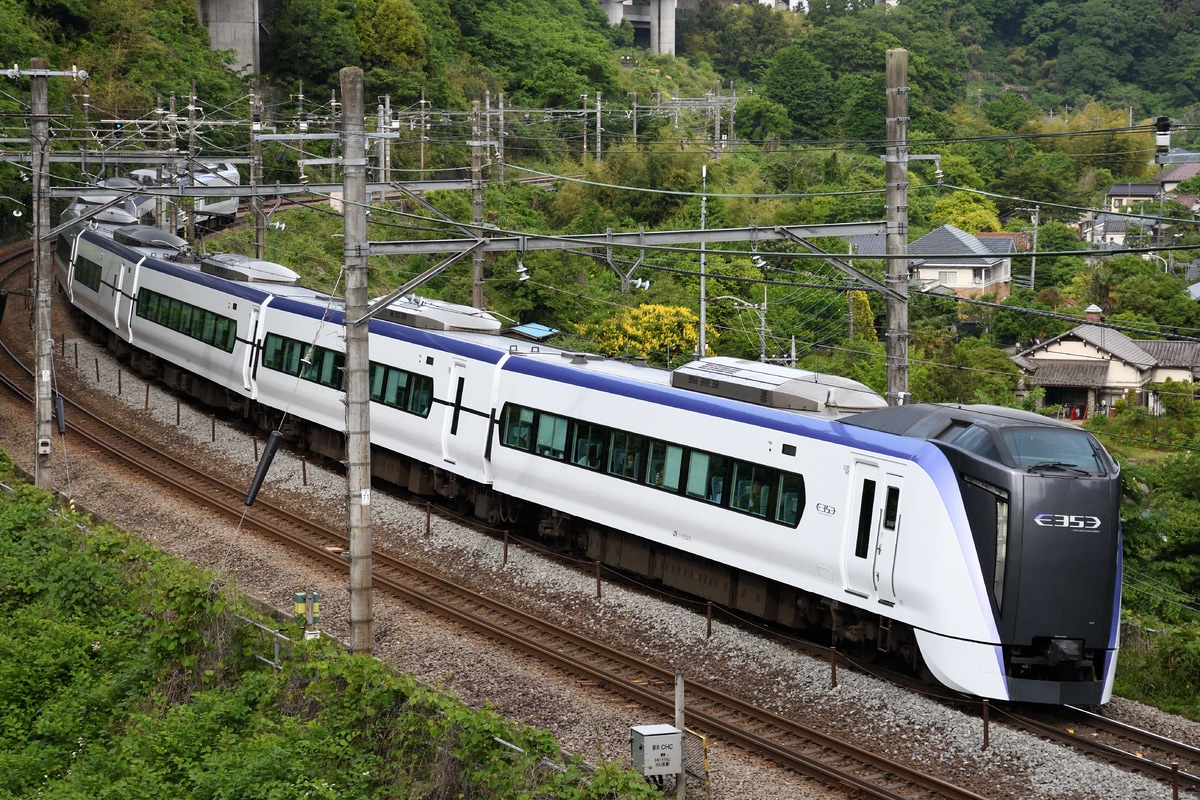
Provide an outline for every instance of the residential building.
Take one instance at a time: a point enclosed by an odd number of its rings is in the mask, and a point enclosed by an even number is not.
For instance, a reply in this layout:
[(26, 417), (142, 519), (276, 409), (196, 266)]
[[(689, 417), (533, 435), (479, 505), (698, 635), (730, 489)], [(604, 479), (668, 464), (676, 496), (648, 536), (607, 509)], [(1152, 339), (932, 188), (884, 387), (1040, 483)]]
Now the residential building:
[(1038, 386), (1045, 388), (1045, 405), (1062, 405), (1067, 419), (1082, 419), (1096, 412), (1109, 413), (1117, 400), (1123, 399), (1147, 408), (1154, 414), (1161, 413), (1161, 405), (1151, 385), (1171, 380), (1190, 386), (1200, 377), (1200, 342), (1134, 339), (1124, 333), (1101, 325), (1101, 309), (1094, 305), (1085, 310), (1087, 322), (1051, 339), (1039, 343), (1015, 356), (1014, 360), (1025, 374), (1023, 381), (1027, 389)]

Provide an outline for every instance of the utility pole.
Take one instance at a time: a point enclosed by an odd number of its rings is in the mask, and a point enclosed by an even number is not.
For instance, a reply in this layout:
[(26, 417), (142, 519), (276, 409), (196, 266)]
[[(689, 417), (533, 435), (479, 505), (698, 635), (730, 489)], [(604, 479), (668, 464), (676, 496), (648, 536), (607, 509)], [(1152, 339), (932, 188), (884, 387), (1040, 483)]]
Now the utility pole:
[[(699, 307), (698, 358), (703, 358), (706, 354), (706, 258), (705, 243), (702, 239), (700, 243), (699, 280), (700, 302)], [(707, 165), (702, 165), (702, 186), (700, 224), (700, 231), (706, 230), (706, 183)]]
[(505, 139), (505, 123), (504, 114), (505, 108), (503, 91), (498, 95), (498, 109), (499, 113), (498, 138), (496, 146), (496, 150), (498, 166), (498, 178), (502, 185), (505, 181), (504, 143)]
[[(476, 236), (483, 239), (483, 206), (481, 165), (480, 108), (478, 101), (474, 101), (472, 120), (472, 162), (471, 175), (472, 197), (472, 222)], [(483, 309), (483, 254), (477, 251), (472, 254), (472, 306), (478, 309)]]
[(1031, 257), (1030, 289), (1036, 292), (1036, 257), (1038, 242), (1038, 231), (1040, 223), (1040, 206), (1034, 205), (1033, 224), (1034, 228), (1033, 232), (1032, 247), (1033, 253)]
[(637, 92), (635, 91), (630, 93), (632, 97), (632, 133), (634, 145), (636, 146), (638, 141), (638, 117)]
[(419, 153), (419, 160), (420, 180), (425, 181), (425, 156), (427, 133), (427, 119), (426, 114), (427, 102), (425, 99), (424, 87), (421, 91), (420, 110), (420, 130)]
[(601, 92), (597, 90), (596, 97), (595, 148), (595, 156), (597, 164), (601, 162), (602, 148), (601, 135), (602, 131), (601, 116)]
[(897, 293), (898, 299), (889, 296), (886, 302), (887, 321), (886, 344), (887, 374), (887, 399), (890, 405), (903, 405), (908, 399), (908, 316), (907, 299), (908, 277), (907, 241), (908, 227), (908, 156), (907, 125), (908, 121), (907, 84), (908, 52), (902, 49), (889, 49), (886, 53), (886, 240), (887, 264), (886, 285)]
[[(161, 95), (156, 95), (155, 118), (155, 131), (156, 149), (161, 154), (164, 148), (163, 133), (163, 117), (165, 112), (163, 108)], [(154, 225), (159, 226), (166, 224), (164, 213), (164, 203), (162, 195), (156, 195), (154, 201)], [(155, 168), (155, 184), (161, 186), (164, 181), (164, 173), (163, 166), (160, 162)]]
[[(251, 97), (251, 150), (250, 183), (254, 188), (262, 184), (262, 142), (259, 136), (262, 132), (262, 104), (257, 91)], [(266, 221), (263, 213), (261, 197), (256, 191), (249, 201), (255, 228), (255, 249), (256, 259), (265, 259), (265, 237)]]
[(48, 60), (34, 57), (30, 62), (31, 72), (31, 162), (34, 174), (33, 201), (35, 216), (35, 329), (34, 340), (35, 362), (35, 400), (36, 440), (35, 485), (45, 491), (50, 489), (52, 383), (51, 294), (50, 247), (45, 234), (50, 228), (49, 179)]
[[(178, 154), (178, 120), (175, 93), (173, 89), (169, 96), (168, 119), (168, 132), (171, 138), (171, 145), (170, 150), (172, 154)], [(171, 233), (179, 233), (179, 224), (180, 200), (176, 199), (170, 202), (169, 220)], [(171, 164), (168, 168), (173, 183), (176, 176), (175, 165)]]
[(763, 304), (758, 308), (759, 316), (760, 360), (761, 363), (766, 363), (766, 337), (767, 325), (766, 321), (767, 303), (767, 285), (763, 284)]
[[(196, 186), (195, 173), (195, 164), (194, 160), (196, 149), (196, 96), (195, 83), (193, 79), (188, 105), (188, 139), (187, 164), (190, 186)], [(197, 202), (196, 198), (189, 198), (186, 228), (187, 237), (189, 241), (195, 241), (196, 233)]]
[(368, 309), (366, 201), (366, 140), (363, 93), (363, 71), (357, 67), (345, 67), (340, 73), (343, 100), (342, 129), (343, 135), (344, 259), (346, 275), (345, 321), (346, 349), (346, 430), (350, 555), (350, 626), (352, 653), (369, 655), (373, 650), (372, 583), (371, 461), (370, 445), (368, 320), (363, 319)]
[[(52, 283), (50, 242), (47, 235), (50, 230), (50, 151), (48, 77), (65, 76), (87, 83), (88, 72), (74, 68), (70, 71), (51, 71), (45, 58), (31, 58), (28, 74), (31, 83), (30, 126), (30, 159), (33, 176), (32, 188), (34, 255), (34, 379), (35, 443), (34, 482), (37, 487), (48, 491), (51, 487), (52, 397), (53, 344), (51, 326)], [(3, 73), (14, 81), (22, 76), (21, 69), (15, 65)]]
[(728, 129), (728, 142), (730, 146), (736, 145), (735, 124), (735, 113), (737, 102), (736, 90), (734, 86), (734, 82), (730, 80), (730, 98), (729, 102), (730, 112), (730, 117)]
[(716, 85), (714, 99), (715, 103), (714, 112), (714, 148), (721, 148), (721, 83), (719, 79)]

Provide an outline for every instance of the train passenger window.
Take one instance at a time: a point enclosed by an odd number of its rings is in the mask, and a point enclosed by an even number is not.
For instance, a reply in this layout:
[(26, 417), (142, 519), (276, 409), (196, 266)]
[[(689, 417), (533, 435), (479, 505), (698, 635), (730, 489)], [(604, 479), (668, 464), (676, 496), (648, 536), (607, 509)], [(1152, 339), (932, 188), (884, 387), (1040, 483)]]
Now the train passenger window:
[(606, 427), (583, 422), (576, 422), (574, 433), (574, 441), (572, 449), (572, 459), (575, 464), (594, 470), (600, 469), (603, 465), (603, 456), (604, 444), (608, 437), (608, 431)]
[(232, 352), (236, 342), (236, 321), (232, 319), (224, 317), (218, 317), (217, 332), (214, 338), (213, 345), (227, 352)]
[(301, 360), (306, 347), (300, 342), (282, 337), (271, 333), (266, 338), (264, 345), (263, 362), (264, 366), (294, 376), (299, 376), (301, 367)]
[(408, 404), (406, 410), (416, 415), (424, 417), (428, 416), (432, 403), (433, 379), (427, 376), (413, 374), (411, 378), (412, 386)]
[(189, 335), (191, 334), (192, 319), (194, 310), (193, 306), (181, 304), (178, 317), (174, 326), (173, 326), (176, 331)]
[(407, 397), (409, 373), (405, 371), (393, 368), (387, 368), (387, 376), (384, 385), (383, 402), (396, 408), (404, 409)]
[(532, 440), (530, 435), (533, 425), (534, 411), (529, 408), (508, 404), (504, 409), (502, 420), (501, 440), (504, 445), (525, 451), (531, 451)]
[(648, 467), (646, 477), (646, 482), (658, 488), (672, 492), (678, 492), (681, 484), (683, 457), (683, 447), (659, 441), (651, 441), (649, 450)]
[[(207, 310), (170, 298), (150, 290), (143, 289), (138, 292), (136, 311), (137, 316), (181, 333), (189, 337), (229, 352), (233, 351), (236, 338), (236, 321)], [(219, 337), (214, 334), (217, 329), (223, 332)]]
[(568, 420), (564, 417), (545, 413), (540, 413), (537, 418), (537, 424), (536, 445), (538, 453), (557, 460), (566, 460)]
[(320, 370), (317, 380), (321, 385), (340, 390), (344, 389), (345, 379), (345, 354), (336, 351), (321, 349)]
[(620, 431), (614, 431), (610, 434), (609, 443), (608, 473), (627, 479), (638, 479), (641, 471), (645, 438), (639, 435)]
[(199, 338), (206, 343), (213, 344), (215, 340), (215, 336), (217, 324), (217, 319), (215, 315), (211, 314), (205, 314), (201, 326), (199, 333)]
[(167, 298), (165, 326), (173, 330), (178, 330), (179, 322), (182, 311), (182, 302), (173, 298)]
[(803, 478), (799, 475), (792, 473), (782, 473), (779, 477), (777, 488), (777, 499), (774, 517), (775, 521), (793, 527), (797, 525), (803, 512), (805, 497)]
[(700, 498), (715, 504), (729, 503), (726, 499), (725, 480), (728, 459), (726, 457), (701, 451), (690, 451), (689, 456), (686, 493), (690, 496)]
[(97, 263), (80, 255), (77, 259), (75, 266), (75, 280), (81, 284), (94, 291), (99, 292), (102, 281), (102, 267)]
[(730, 498), (730, 507), (763, 517), (767, 516), (770, 506), (771, 488), (775, 481), (775, 470), (747, 462), (735, 461), (733, 465), (732, 476), (734, 490)]

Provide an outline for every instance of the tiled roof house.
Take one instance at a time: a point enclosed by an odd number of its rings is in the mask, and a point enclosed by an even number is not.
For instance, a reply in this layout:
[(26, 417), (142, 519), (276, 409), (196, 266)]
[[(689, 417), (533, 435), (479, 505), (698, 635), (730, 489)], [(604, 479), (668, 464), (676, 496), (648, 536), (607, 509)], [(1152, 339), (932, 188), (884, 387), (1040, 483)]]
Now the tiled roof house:
[(1158, 414), (1161, 410), (1149, 385), (1170, 380), (1191, 384), (1200, 376), (1200, 342), (1133, 339), (1121, 332), (1099, 325), (1101, 309), (1093, 305), (1086, 310), (1088, 322), (1015, 355), (1014, 360), (1024, 373), (1026, 387), (1041, 386), (1046, 390), (1045, 404), (1062, 405), (1077, 419), (1097, 411), (1111, 409), (1116, 400), (1126, 397)]
[(958, 296), (971, 297), (983, 294), (994, 294), (1001, 298), (1007, 297), (1011, 287), (1011, 255), (1016, 249), (1016, 243), (1012, 237), (998, 237), (982, 239), (951, 225), (944, 225), (909, 243), (910, 274), (927, 290), (943, 287), (952, 291)]

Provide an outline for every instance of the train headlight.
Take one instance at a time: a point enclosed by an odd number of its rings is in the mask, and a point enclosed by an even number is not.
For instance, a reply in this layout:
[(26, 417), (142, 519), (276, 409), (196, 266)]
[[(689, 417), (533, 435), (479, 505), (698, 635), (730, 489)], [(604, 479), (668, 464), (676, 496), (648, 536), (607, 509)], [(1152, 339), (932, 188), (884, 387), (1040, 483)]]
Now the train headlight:
[(998, 608), (1002, 604), (1004, 580), (1007, 552), (1007, 543), (1009, 527), (1009, 506), (1008, 501), (997, 499), (996, 504), (996, 556), (994, 586), (994, 592)]

